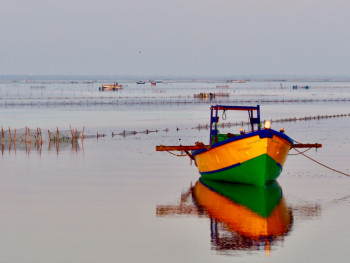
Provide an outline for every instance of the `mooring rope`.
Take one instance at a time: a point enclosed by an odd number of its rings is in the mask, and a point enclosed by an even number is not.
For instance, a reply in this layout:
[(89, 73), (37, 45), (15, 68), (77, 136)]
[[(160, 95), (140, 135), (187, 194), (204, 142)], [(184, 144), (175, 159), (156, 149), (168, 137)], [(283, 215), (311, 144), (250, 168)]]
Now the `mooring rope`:
[[(294, 156), (299, 155), (306, 152), (310, 150), (312, 148), (309, 148), (304, 151), (296, 154), (287, 154), (290, 156)], [(294, 147), (294, 149), (295, 149), (295, 148)]]
[(350, 174), (345, 173), (330, 167), (306, 155), (302, 152), (301, 152), (295, 148), (293, 149), (298, 152), (300, 154), (311, 160), (320, 165), (335, 172), (339, 173), (346, 176), (350, 177)]
[(296, 139), (291, 139), (293, 140), (293, 143), (303, 144), (301, 142), (294, 140)]

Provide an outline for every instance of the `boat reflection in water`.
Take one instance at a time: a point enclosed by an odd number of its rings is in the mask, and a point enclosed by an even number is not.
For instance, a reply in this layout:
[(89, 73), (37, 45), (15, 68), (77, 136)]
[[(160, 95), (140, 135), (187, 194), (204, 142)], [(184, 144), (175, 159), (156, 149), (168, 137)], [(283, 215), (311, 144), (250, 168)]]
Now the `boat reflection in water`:
[(220, 250), (259, 250), (263, 248), (268, 252), (272, 243), (278, 240), (282, 240), (291, 228), (293, 219), (291, 211), (287, 206), (284, 198), (282, 194), (282, 189), (276, 181), (269, 185), (263, 187), (257, 186), (219, 182), (201, 178), (196, 184), (193, 191), (193, 196), (197, 205), (203, 207), (211, 219), (211, 235), (213, 248)]
[[(181, 202), (179, 206), (157, 206), (157, 216), (163, 216), (185, 214), (195, 214), (202, 217), (204, 214), (210, 218), (211, 226), (211, 237), (212, 249), (216, 250), (221, 254), (230, 254), (235, 251), (246, 250), (250, 251), (259, 250), (265, 250), (268, 256), (272, 245), (284, 240), (284, 236), (290, 231), (293, 223), (293, 218), (291, 210), (287, 206), (281, 188), (277, 182), (264, 186), (257, 186), (224, 182), (214, 181), (200, 177), (195, 186), (190, 188), (188, 192), (182, 194)], [(192, 204), (186, 204), (186, 198), (192, 195)]]

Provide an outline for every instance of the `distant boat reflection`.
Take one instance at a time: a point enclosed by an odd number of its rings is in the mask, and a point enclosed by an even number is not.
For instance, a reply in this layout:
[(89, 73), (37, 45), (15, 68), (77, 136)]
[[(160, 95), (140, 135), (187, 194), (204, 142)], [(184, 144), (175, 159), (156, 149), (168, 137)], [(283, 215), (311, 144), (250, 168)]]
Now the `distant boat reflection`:
[[(195, 214), (201, 217), (204, 215), (210, 218), (211, 241), (212, 249), (216, 250), (222, 254), (229, 254), (234, 251), (245, 250), (260, 250), (265, 249), (266, 253), (269, 253), (271, 246), (279, 241), (283, 241), (284, 237), (292, 229), (293, 221), (292, 210), (287, 207), (281, 188), (277, 182), (264, 187), (257, 186), (214, 181), (200, 177), (195, 186), (190, 188), (188, 192), (182, 194), (181, 201), (179, 206), (157, 206), (157, 217), (173, 215)], [(192, 204), (185, 203), (189, 196), (192, 196)]]

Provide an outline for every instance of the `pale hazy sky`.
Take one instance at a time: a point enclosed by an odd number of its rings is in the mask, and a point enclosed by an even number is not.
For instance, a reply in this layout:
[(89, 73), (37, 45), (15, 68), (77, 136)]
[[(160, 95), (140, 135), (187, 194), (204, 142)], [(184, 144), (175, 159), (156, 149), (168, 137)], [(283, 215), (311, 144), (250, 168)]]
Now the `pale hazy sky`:
[(0, 0), (0, 75), (14, 74), (95, 75), (174, 75), (184, 76), (271, 75), (350, 75), (350, 0), (344, 0), (104, 0)]

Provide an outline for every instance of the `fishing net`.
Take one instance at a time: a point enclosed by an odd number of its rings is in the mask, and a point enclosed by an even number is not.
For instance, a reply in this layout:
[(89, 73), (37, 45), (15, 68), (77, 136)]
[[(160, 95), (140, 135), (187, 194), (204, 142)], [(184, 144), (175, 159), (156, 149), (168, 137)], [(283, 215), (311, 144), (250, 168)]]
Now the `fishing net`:
[(7, 129), (1, 128), (1, 140), (2, 144), (20, 143), (36, 143), (53, 142), (66, 143), (70, 143), (79, 139), (81, 135), (81, 131), (71, 129), (69, 130), (44, 130), (39, 128), (33, 129), (25, 127), (26, 128), (14, 129), (9, 128)]

